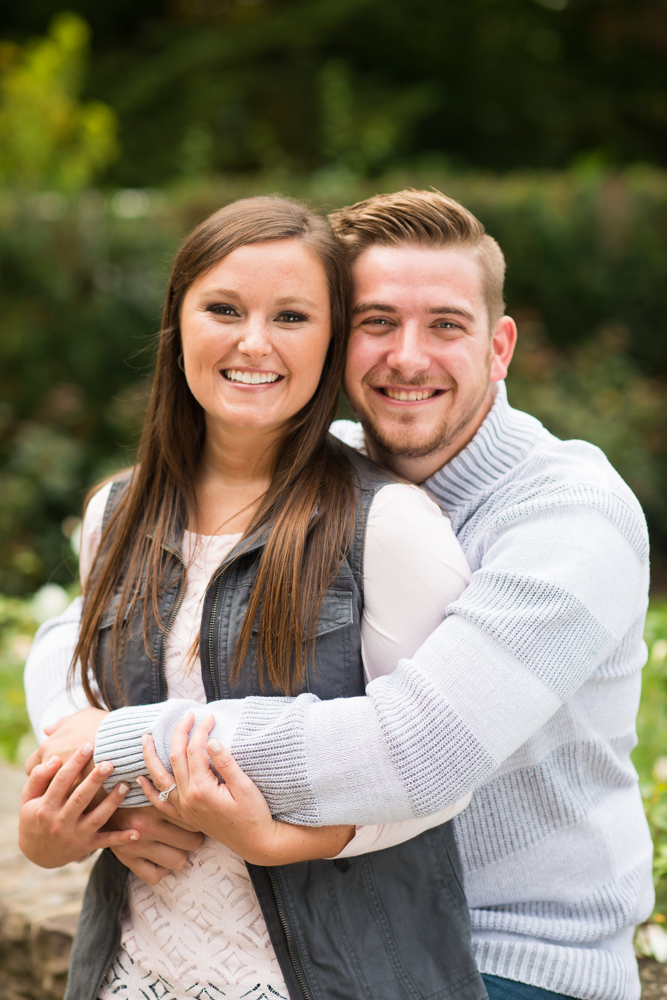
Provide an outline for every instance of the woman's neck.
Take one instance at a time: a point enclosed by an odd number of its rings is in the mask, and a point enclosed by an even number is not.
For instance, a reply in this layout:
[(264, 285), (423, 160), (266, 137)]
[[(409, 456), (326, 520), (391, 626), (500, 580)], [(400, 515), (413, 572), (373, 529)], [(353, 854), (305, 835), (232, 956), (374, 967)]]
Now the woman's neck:
[(241, 428), (228, 429), (208, 425), (199, 466), (196, 488), (198, 510), (195, 527), (191, 522), (188, 527), (202, 534), (231, 534), (245, 531), (252, 520), (260, 500), (270, 485), (277, 451), (282, 435), (274, 430), (270, 431)]

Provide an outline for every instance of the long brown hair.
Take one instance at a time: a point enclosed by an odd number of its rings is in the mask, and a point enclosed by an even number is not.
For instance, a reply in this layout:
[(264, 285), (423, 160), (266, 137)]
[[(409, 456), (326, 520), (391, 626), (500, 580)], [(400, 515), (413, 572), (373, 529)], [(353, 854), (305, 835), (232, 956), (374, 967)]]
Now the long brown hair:
[(328, 281), (331, 312), (331, 339), (319, 384), (313, 397), (293, 418), (278, 451), (270, 487), (261, 500), (245, 537), (266, 526), (269, 530), (240, 635), (235, 666), (237, 672), (246, 653), (254, 622), (258, 618), (258, 671), (262, 683), (266, 675), (274, 686), (290, 694), (301, 689), (323, 592), (335, 575), (350, 541), (354, 524), (354, 471), (343, 447), (327, 434), (329, 425), (335, 417), (349, 327), (350, 277), (344, 253), (326, 221), (296, 202), (276, 197), (256, 197), (237, 201), (210, 216), (188, 236), (176, 255), (168, 287), (159, 338), (155, 372), (136, 465), (131, 469), (129, 487), (105, 528), (85, 592), (81, 627), (73, 664), (81, 664), (82, 682), (90, 703), (100, 706), (90, 683), (90, 668), (95, 662), (100, 624), (114, 594), (121, 593), (110, 642), (116, 683), (128, 621), (143, 606), (143, 636), (147, 650), (150, 623), (153, 618), (164, 631), (157, 602), (164, 584), (164, 548), (179, 543), (188, 510), (196, 513), (195, 475), (205, 435), (205, 412), (191, 393), (178, 362), (181, 350), (180, 311), (184, 295), (193, 282), (234, 250), (245, 245), (297, 238), (323, 265)]

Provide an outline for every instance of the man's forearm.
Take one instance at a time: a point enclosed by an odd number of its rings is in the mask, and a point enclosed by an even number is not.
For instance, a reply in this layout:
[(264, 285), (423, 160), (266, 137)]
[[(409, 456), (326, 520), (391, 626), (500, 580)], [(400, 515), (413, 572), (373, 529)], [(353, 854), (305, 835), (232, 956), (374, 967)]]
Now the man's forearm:
[(43, 728), (54, 723), (63, 716), (73, 713), (89, 704), (80, 684), (75, 684), (68, 690), (68, 678), (73, 655), (77, 640), (80, 622), (81, 598), (76, 598), (61, 615), (43, 624), (38, 631), (26, 663), (24, 675), (27, 708), (32, 728), (40, 743), (44, 738)]
[[(218, 722), (213, 734), (230, 750), (242, 768), (259, 785), (276, 817), (304, 825), (367, 824), (398, 821), (439, 811), (467, 793), (540, 728), (614, 650), (643, 614), (647, 567), (617, 528), (595, 511), (554, 510), (546, 533), (542, 514), (509, 521), (499, 530), (469, 588), (450, 609), (450, 615), (410, 661), (404, 661), (394, 673), (371, 682), (365, 697), (322, 702), (308, 694), (295, 699), (255, 698), (202, 705), (178, 702), (124, 709), (109, 714), (100, 728), (96, 757), (114, 763), (116, 780), (144, 772), (140, 735), (152, 731), (160, 757), (167, 766), (172, 730), (189, 707), (199, 721), (212, 710)], [(639, 643), (628, 661), (628, 669), (639, 669), (643, 653)], [(131, 804), (146, 804), (135, 783)]]

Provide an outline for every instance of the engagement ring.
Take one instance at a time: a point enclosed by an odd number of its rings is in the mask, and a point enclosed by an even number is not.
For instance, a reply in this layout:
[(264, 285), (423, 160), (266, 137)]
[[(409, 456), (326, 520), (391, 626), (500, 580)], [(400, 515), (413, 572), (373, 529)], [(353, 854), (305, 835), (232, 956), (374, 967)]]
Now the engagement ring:
[(167, 789), (159, 793), (158, 797), (161, 802), (167, 802), (169, 795), (173, 790), (177, 788), (177, 784), (175, 782)]

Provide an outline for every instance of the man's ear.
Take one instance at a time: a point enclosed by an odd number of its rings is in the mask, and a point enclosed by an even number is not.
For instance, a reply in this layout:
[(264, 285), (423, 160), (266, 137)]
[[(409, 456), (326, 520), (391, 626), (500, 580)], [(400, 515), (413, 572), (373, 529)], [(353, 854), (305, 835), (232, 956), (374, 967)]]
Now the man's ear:
[(492, 336), (492, 355), (490, 377), (490, 382), (497, 382), (502, 380), (506, 377), (509, 365), (511, 361), (517, 340), (517, 328), (514, 320), (508, 316), (504, 316), (499, 319), (494, 328)]

